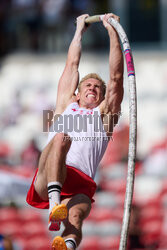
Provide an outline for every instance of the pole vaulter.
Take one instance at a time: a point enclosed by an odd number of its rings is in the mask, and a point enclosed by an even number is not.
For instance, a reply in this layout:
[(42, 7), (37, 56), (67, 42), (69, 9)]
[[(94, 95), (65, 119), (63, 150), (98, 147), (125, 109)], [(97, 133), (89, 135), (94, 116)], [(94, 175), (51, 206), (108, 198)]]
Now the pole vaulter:
[[(137, 116), (136, 93), (135, 74), (131, 50), (129, 44), (127, 37), (119, 22), (119, 17), (112, 13), (90, 17), (87, 13), (76, 18), (76, 30), (68, 51), (67, 58), (64, 70), (58, 84), (56, 107), (53, 116), (56, 120), (50, 126), (47, 143), (41, 154), (36, 172), (26, 198), (27, 203), (34, 207), (44, 209), (49, 209), (48, 229), (51, 231), (59, 231), (62, 222), (65, 227), (61, 237), (57, 236), (53, 239), (52, 246), (52, 250), (59, 250), (76, 249), (79, 245), (82, 239), (82, 226), (83, 222), (89, 214), (91, 209), (91, 205), (94, 201), (93, 197), (97, 187), (94, 179), (97, 168), (103, 156), (109, 141), (112, 137), (113, 128), (118, 122), (123, 96), (123, 56), (120, 41), (121, 40), (125, 56), (127, 67), (129, 87), (129, 113), (130, 119), (128, 171), (127, 178), (126, 195), (124, 207), (124, 213), (120, 244), (120, 250), (126, 250), (134, 182), (134, 173), (136, 149)], [(105, 28), (107, 29), (110, 41), (109, 64), (110, 73), (107, 88), (105, 83), (101, 77), (95, 73), (89, 73), (79, 81), (79, 67), (82, 45), (82, 35), (87, 29), (85, 23), (99, 22), (102, 21)], [(84, 126), (83, 122), (81, 121), (83, 115), (92, 117), (96, 116), (96, 121), (88, 122), (86, 131), (76, 129), (75, 124)], [(62, 120), (70, 115), (74, 120), (79, 117), (81, 119), (71, 124), (73, 129), (69, 131), (66, 126), (59, 126)], [(95, 126), (99, 122), (100, 129), (97, 132)], [(107, 124), (103, 121), (109, 118)], [(77, 88), (79, 93), (74, 94)], [(80, 140), (72, 140), (79, 137)], [(93, 140), (86, 140), (91, 137)]]

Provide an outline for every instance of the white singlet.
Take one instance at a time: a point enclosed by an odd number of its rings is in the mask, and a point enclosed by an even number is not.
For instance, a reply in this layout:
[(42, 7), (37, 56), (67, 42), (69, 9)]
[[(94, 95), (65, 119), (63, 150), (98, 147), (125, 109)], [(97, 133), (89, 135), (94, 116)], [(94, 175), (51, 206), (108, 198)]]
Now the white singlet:
[(65, 110), (61, 115), (53, 124), (50, 128), (50, 133), (49, 131), (47, 145), (57, 133), (65, 133), (69, 135), (72, 141), (72, 143), (66, 158), (66, 164), (70, 166), (74, 167), (83, 172), (89, 176), (94, 179), (97, 168), (103, 156), (108, 144), (108, 138), (105, 131), (101, 118), (99, 107), (97, 107), (91, 110), (90, 109), (80, 108), (77, 102), (74, 102), (67, 106)]

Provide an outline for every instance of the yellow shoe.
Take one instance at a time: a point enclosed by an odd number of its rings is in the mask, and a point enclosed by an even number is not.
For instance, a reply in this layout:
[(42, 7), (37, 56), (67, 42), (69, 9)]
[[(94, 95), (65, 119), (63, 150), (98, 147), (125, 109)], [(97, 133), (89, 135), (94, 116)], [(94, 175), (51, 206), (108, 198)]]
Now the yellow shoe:
[(56, 204), (53, 208), (50, 214), (49, 219), (50, 222), (58, 222), (63, 220), (67, 218), (68, 211), (66, 205), (64, 204)]
[(63, 238), (59, 236), (57, 236), (53, 239), (52, 246), (52, 250), (67, 250), (67, 247)]

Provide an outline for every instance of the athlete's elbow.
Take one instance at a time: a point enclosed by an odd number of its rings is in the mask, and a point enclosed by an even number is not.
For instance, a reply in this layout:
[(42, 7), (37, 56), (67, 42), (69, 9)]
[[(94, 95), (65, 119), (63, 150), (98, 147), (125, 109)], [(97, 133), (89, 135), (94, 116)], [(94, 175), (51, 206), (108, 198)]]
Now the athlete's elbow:
[(115, 72), (117, 73), (112, 74), (114, 73), (110, 73), (110, 81), (113, 86), (119, 85), (123, 85), (123, 74), (120, 72)]
[(115, 93), (112, 94), (111, 99), (110, 106), (110, 110), (112, 114), (119, 114), (121, 110), (121, 105), (123, 98), (123, 88), (119, 89), (119, 92)]
[(67, 61), (66, 63), (66, 67), (73, 69), (79, 70), (78, 69), (79, 64), (78, 60), (72, 59), (74, 60)]
[(117, 104), (112, 105), (111, 109), (111, 113), (114, 115), (120, 116), (119, 115), (121, 111), (121, 104), (119, 103), (115, 103)]
[(114, 102), (117, 102), (118, 99), (121, 104), (123, 98), (124, 92), (123, 84), (123, 80), (122, 79), (119, 81), (114, 81), (110, 83), (109, 82), (108, 88), (108, 92), (111, 100), (114, 100)]

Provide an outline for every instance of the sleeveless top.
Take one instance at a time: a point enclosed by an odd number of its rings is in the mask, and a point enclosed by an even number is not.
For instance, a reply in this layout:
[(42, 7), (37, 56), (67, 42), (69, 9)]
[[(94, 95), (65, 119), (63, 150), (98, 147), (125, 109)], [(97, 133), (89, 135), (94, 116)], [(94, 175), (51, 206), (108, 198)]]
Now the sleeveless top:
[(94, 179), (96, 172), (98, 166), (103, 156), (108, 144), (108, 138), (105, 131), (101, 118), (99, 107), (92, 109), (87, 109), (80, 107), (77, 102), (72, 102), (74, 103), (69, 104), (65, 110), (60, 116), (52, 125), (49, 130), (47, 145), (57, 133), (65, 133), (69, 135), (72, 141), (71, 146), (67, 154), (66, 159), (66, 164), (75, 168), (83, 172), (89, 176)]

